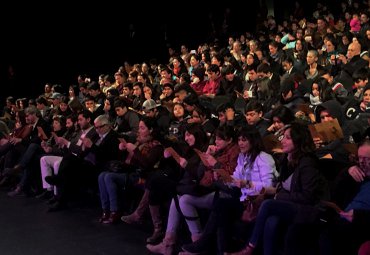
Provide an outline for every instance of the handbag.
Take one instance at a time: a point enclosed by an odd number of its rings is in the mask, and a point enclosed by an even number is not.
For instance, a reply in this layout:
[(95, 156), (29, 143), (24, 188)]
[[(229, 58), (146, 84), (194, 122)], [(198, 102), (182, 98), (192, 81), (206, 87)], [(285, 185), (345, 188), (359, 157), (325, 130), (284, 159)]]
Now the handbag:
[(132, 172), (132, 167), (129, 165), (128, 165), (121, 161), (117, 160), (112, 160), (108, 162), (107, 162), (105, 166), (105, 170), (110, 172), (117, 173), (127, 173)]
[(247, 196), (246, 200), (244, 202), (244, 209), (241, 218), (242, 221), (248, 223), (253, 222), (256, 218), (260, 207), (265, 198), (265, 189), (263, 188), (259, 194), (250, 196)]
[(200, 181), (199, 182), (200, 185), (204, 187), (209, 187), (213, 184), (214, 180), (213, 175), (213, 170), (206, 169), (204, 172), (204, 173)]

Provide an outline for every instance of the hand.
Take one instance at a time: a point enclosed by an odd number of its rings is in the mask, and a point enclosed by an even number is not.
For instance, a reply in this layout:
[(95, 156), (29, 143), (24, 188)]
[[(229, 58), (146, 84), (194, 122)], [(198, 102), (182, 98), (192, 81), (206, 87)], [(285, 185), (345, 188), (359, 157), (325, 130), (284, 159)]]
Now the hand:
[(250, 98), (249, 97), (249, 92), (248, 94), (249, 91), (248, 90), (244, 90), (243, 94), (243, 98), (246, 99)]
[(179, 163), (182, 168), (185, 168), (187, 166), (188, 162), (186, 159), (181, 157), (180, 160), (180, 162)]
[(86, 137), (82, 139), (82, 142), (86, 149), (87, 148), (91, 148), (93, 144), (93, 143), (90, 138), (86, 138)]
[(215, 145), (209, 145), (207, 150), (206, 153), (207, 154), (211, 155), (215, 154), (215, 153), (217, 150), (217, 146)]
[(49, 146), (45, 146), (44, 148), (43, 146), (43, 150), (46, 152), (44, 153), (51, 153), (52, 149), (53, 148)]
[(346, 56), (342, 55), (344, 54), (339, 54), (338, 58), (336, 59), (338, 59), (344, 64), (348, 63), (347, 62), (347, 60)]
[(360, 109), (363, 111), (365, 111), (367, 106), (368, 105), (363, 102), (361, 102), (360, 105)]
[(353, 209), (349, 210), (351, 211), (345, 212), (344, 211), (339, 213), (341, 217), (345, 219), (350, 222), (352, 222), (353, 221), (354, 213)]
[(317, 149), (321, 147), (323, 143), (322, 139), (320, 137), (317, 137), (313, 138), (314, 143), (316, 147), (316, 149)]
[(122, 150), (126, 150), (126, 144), (128, 143), (124, 142), (120, 142), (119, 145), (119, 150), (124, 151)]
[(205, 165), (208, 167), (213, 167), (217, 162), (217, 161), (212, 155), (206, 154), (205, 155), (205, 161), (206, 161)]
[(232, 108), (228, 108), (228, 110), (227, 108), (225, 112), (226, 120), (227, 120), (229, 121), (234, 119), (235, 112)]
[(305, 113), (302, 111), (298, 111), (295, 113), (295, 117), (298, 118), (300, 118), (305, 116)]
[(131, 143), (127, 143), (126, 145), (126, 149), (129, 153), (133, 153), (136, 148), (136, 146), (135, 145)]
[(360, 182), (364, 181), (365, 174), (362, 170), (362, 169), (357, 166), (353, 166), (348, 169), (348, 172), (351, 176), (356, 182)]
[(275, 125), (273, 124), (271, 125), (269, 125), (271, 126), (267, 128), (267, 131), (272, 132), (276, 131), (275, 130)]
[(238, 179), (234, 179), (234, 183), (238, 188), (242, 188), (247, 187), (247, 181), (245, 180)]
[(62, 147), (67, 146), (68, 142), (68, 140), (63, 137), (56, 137), (55, 140), (56, 144), (57, 144)]
[(169, 151), (167, 147), (164, 151), (164, 158), (167, 158), (171, 157), (171, 153)]
[(15, 145), (21, 142), (23, 140), (20, 138), (16, 138), (14, 137), (10, 139), (9, 142), (14, 145)]

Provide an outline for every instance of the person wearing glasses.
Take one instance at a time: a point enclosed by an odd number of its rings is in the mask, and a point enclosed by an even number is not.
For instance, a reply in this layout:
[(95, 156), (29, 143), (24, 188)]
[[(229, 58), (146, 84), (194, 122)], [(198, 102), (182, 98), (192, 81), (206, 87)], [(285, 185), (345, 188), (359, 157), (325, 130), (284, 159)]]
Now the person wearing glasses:
[(370, 235), (368, 231), (363, 231), (370, 228), (370, 141), (367, 136), (358, 146), (358, 162), (357, 164), (345, 169), (339, 174), (334, 183), (336, 184), (331, 192), (332, 201), (338, 206), (337, 211), (328, 221), (326, 230), (321, 235), (321, 254), (356, 254), (362, 243), (370, 239)]

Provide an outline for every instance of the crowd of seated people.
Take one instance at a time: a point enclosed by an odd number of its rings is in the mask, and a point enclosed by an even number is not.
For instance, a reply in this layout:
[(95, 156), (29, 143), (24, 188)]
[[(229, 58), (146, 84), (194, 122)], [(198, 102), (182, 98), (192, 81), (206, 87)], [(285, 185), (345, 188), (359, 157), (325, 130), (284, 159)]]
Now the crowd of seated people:
[[(279, 25), (271, 15), (259, 25), (256, 34), (247, 33), (237, 37), (231, 34), (227, 42), (217, 40), (203, 44), (190, 53), (183, 44), (181, 55), (172, 52), (169, 62), (161, 64), (152, 61), (132, 65), (128, 62), (111, 74), (103, 74), (96, 78), (79, 75), (76, 86), (45, 85), (44, 92), (35, 99), (18, 98), (14, 95), (7, 97), (0, 121), (0, 186), (8, 188), (8, 195), (12, 197), (24, 194), (47, 200), (50, 212), (65, 210), (76, 205), (76, 197), (92, 195), (100, 200), (102, 215), (96, 217), (101, 224), (141, 224), (149, 208), (154, 233), (146, 240), (148, 251), (159, 254), (172, 254), (179, 249), (180, 228), (187, 228), (191, 242), (182, 246), (182, 254), (217, 253), (250, 254), (355, 254), (359, 249), (362, 254), (369, 250), (370, 235), (365, 230), (369, 227), (370, 197), (369, 185), (370, 169), (370, 112), (369, 57), (370, 39), (369, 4), (353, 1), (349, 4), (343, 2), (338, 9), (320, 4), (310, 17), (293, 16)], [(255, 219), (247, 223), (241, 220), (248, 199), (256, 195), (264, 195)], [(246, 231), (239, 231), (240, 224)]]

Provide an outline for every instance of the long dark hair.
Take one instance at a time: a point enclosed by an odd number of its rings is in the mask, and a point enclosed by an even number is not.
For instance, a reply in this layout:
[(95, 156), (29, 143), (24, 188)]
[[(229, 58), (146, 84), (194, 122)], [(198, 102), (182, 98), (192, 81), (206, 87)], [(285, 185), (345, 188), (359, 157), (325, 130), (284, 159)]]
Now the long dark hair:
[(301, 157), (308, 154), (314, 155), (313, 154), (315, 150), (315, 146), (310, 132), (308, 128), (308, 126), (298, 122), (293, 122), (286, 128), (291, 130), (290, 131), (290, 135), (294, 145), (294, 150), (292, 154), (292, 159), (290, 163), (290, 165), (294, 166), (298, 165), (298, 163)]
[(242, 137), (247, 139), (250, 145), (250, 149), (248, 152), (249, 157), (250, 155), (251, 163), (252, 165), (259, 154), (265, 149), (264, 146), (260, 133), (255, 129), (242, 128), (239, 132), (238, 134), (238, 138)]
[(202, 151), (207, 147), (207, 136), (205, 132), (202, 128), (200, 124), (196, 123), (191, 123), (193, 124), (188, 124), (186, 127), (186, 131), (193, 135), (195, 139), (195, 143), (193, 147)]

